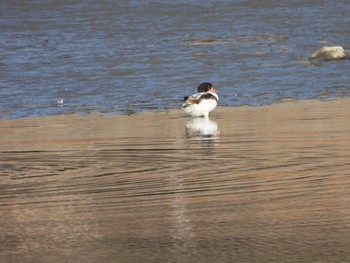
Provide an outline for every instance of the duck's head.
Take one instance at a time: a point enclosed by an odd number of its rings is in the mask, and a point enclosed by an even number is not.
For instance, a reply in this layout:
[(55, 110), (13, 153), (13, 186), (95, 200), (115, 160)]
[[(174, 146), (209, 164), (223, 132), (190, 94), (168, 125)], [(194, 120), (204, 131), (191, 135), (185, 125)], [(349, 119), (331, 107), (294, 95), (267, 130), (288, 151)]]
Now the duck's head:
[(204, 92), (210, 92), (217, 93), (218, 91), (214, 88), (212, 84), (208, 82), (205, 82), (201, 83), (198, 87), (198, 89), (197, 87), (199, 93)]

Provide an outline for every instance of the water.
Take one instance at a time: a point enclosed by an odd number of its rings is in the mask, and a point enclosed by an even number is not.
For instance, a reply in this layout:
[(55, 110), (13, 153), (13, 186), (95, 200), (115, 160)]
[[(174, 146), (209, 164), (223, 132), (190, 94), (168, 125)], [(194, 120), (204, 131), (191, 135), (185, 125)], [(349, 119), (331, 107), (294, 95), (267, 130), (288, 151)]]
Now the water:
[[(245, 262), (349, 262), (350, 211), (349, 206), (350, 150), (349, 101), (328, 99), (349, 97), (349, 61), (335, 61), (313, 66), (306, 61), (312, 52), (324, 45), (341, 45), (349, 49), (350, 7), (347, 1), (84, 1), (26, 1), (13, 0), (0, 3), (0, 262)], [(183, 96), (191, 94), (201, 81), (211, 81), (219, 91), (221, 106), (268, 105), (287, 100), (299, 100), (295, 103), (256, 108), (236, 107), (218, 107), (210, 120), (200, 119), (189, 120), (179, 109)], [(20, 118), (59, 115), (48, 118)], [(322, 103), (303, 99), (327, 100)]]
[(178, 108), (184, 95), (192, 94), (201, 81), (211, 81), (220, 91), (220, 104), (225, 106), (240, 105), (263, 105), (276, 103), (283, 99), (319, 99), (349, 96), (348, 61), (330, 62), (317, 66), (308, 65), (306, 60), (312, 52), (324, 45), (341, 45), (349, 49), (350, 7), (347, 1), (198, 1), (73, 1), (15, 1), (3, 1), (0, 5), (0, 75), (0, 118), (13, 118), (54, 115), (65, 113), (87, 114), (93, 112), (116, 114), (129, 114), (145, 111), (157, 111)]

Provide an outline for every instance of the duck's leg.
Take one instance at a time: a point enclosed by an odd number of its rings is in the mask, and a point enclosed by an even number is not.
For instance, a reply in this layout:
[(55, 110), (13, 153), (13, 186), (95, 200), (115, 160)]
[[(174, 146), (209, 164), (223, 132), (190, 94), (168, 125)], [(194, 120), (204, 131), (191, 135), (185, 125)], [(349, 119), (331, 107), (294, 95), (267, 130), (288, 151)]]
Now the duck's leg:
[(204, 112), (203, 118), (208, 119), (209, 119), (209, 113), (207, 111), (205, 114)]

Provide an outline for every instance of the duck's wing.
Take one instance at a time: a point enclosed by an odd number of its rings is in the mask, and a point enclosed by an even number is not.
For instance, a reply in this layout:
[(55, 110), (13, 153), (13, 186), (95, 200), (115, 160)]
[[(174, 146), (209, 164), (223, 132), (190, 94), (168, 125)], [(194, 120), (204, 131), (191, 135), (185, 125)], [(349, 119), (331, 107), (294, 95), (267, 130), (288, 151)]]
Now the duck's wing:
[(207, 93), (197, 93), (195, 94), (194, 94), (188, 97), (189, 96), (184, 97), (184, 102), (183, 107), (188, 106), (186, 105), (197, 104), (200, 102), (202, 96), (206, 94)]
[(208, 101), (213, 100), (218, 101), (218, 97), (216, 94), (209, 92), (205, 92), (203, 93), (198, 93), (194, 94), (189, 97), (185, 97), (184, 99), (185, 101), (182, 106), (184, 107), (195, 104), (199, 104), (201, 101), (206, 100)]

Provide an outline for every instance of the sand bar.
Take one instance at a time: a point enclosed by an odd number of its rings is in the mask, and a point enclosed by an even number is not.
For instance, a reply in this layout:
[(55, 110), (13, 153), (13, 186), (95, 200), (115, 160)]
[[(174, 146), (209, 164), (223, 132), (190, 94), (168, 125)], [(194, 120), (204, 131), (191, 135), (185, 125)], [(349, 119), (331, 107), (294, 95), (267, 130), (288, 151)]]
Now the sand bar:
[(122, 262), (344, 262), (350, 261), (348, 242), (350, 232), (350, 99), (339, 99), (330, 101), (298, 101), (260, 107), (219, 107), (213, 114), (210, 121), (192, 121), (179, 110), (153, 113), (142, 113), (129, 116), (105, 116), (97, 114), (89, 116), (67, 115), (53, 117), (0, 120), (1, 212), (0, 224), (3, 228), (3, 238), (0, 243), (0, 258), (10, 262), (52, 262), (59, 260), (67, 262), (111, 262), (117, 258)]
[[(172, 111), (152, 113), (141, 113), (128, 116), (124, 115), (108, 116), (100, 114), (84, 115), (64, 115), (49, 117), (28, 118), (9, 120), (0, 120), (1, 135), (0, 142), (0, 150), (4, 151), (23, 150), (39, 150), (48, 148), (55, 149), (77, 146), (78, 147), (87, 147), (96, 142), (132, 138), (147, 138), (172, 139), (182, 135), (184, 126), (188, 118), (181, 110), (172, 110)], [(257, 133), (264, 134), (271, 136), (278, 133), (289, 133), (305, 131), (305, 138), (312, 137), (318, 133), (335, 130), (344, 130), (344, 134), (349, 130), (350, 124), (347, 119), (350, 115), (350, 101), (346, 99), (325, 102), (315, 101), (300, 101), (260, 107), (220, 107), (213, 113), (211, 118), (219, 124), (222, 137), (229, 136), (238, 131), (248, 133), (253, 130)]]

